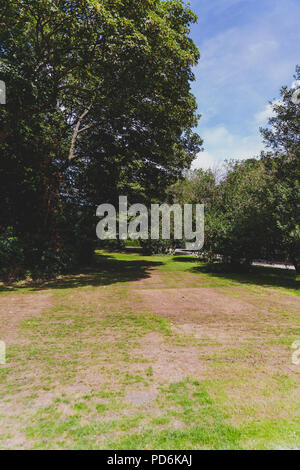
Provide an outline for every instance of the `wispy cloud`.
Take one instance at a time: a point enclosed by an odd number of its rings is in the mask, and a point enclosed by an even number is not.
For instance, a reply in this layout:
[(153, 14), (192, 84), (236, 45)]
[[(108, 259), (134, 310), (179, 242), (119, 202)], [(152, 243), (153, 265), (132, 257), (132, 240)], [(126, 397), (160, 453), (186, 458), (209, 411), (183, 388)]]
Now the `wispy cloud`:
[(254, 135), (246, 136), (230, 133), (226, 127), (222, 126), (217, 126), (219, 127), (205, 129), (203, 133), (204, 140), (206, 143), (206, 147), (210, 151), (205, 151), (199, 154), (193, 165), (194, 168), (204, 168), (213, 167), (220, 164), (225, 160), (236, 159), (240, 160), (257, 156), (263, 148), (262, 139), (259, 133)]
[[(193, 86), (193, 91), (196, 95), (202, 117), (199, 127), (199, 133), (204, 139), (206, 161), (218, 161), (222, 157), (243, 158), (260, 152), (263, 148), (258, 128), (265, 125), (272, 112), (269, 101), (278, 98), (280, 87), (285, 84), (290, 86), (296, 63), (300, 63), (299, 45), (300, 41), (300, 30), (299, 26), (300, 10), (300, 0), (218, 0), (192, 0), (191, 6), (198, 13), (199, 21), (193, 28), (193, 37), (200, 50), (201, 60), (195, 71), (197, 80)], [(203, 153), (197, 161), (204, 160)]]
[(267, 124), (269, 119), (275, 115), (272, 104), (268, 103), (263, 110), (255, 114), (255, 121), (259, 126)]

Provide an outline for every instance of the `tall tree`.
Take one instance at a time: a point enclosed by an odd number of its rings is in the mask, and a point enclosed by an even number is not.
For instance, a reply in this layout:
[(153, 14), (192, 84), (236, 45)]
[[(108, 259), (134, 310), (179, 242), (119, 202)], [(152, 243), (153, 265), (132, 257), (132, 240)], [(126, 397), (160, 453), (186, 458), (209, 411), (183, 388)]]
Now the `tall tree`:
[[(0, 108), (0, 183), (5, 196), (1, 201), (1, 230), (13, 225), (15, 234), (22, 239), (28, 253), (28, 265), (34, 259), (37, 265), (46, 252), (54, 256), (59, 266), (59, 253), (70, 253), (69, 262), (79, 248), (73, 240), (81, 237), (72, 232), (71, 215), (85, 212), (73, 208), (89, 208), (92, 213), (97, 204), (109, 200), (113, 202), (120, 190), (143, 200), (160, 196), (166, 187), (189, 165), (201, 146), (201, 140), (192, 130), (198, 119), (195, 100), (190, 90), (190, 81), (194, 79), (191, 68), (199, 58), (198, 50), (189, 37), (189, 25), (196, 21), (195, 14), (180, 0), (142, 0), (138, 2), (107, 0), (0, 0), (0, 78), (7, 83), (7, 105)], [(94, 237), (94, 226), (90, 223), (90, 236)]]
[(270, 240), (275, 247), (275, 251), (280, 253), (293, 263), (298, 273), (300, 272), (300, 99), (295, 99), (298, 90), (300, 95), (300, 67), (296, 67), (295, 86), (291, 88), (282, 87), (280, 100), (273, 103), (274, 116), (269, 121), (269, 127), (261, 130), (266, 144), (271, 148), (268, 153), (262, 154), (265, 165), (272, 177), (272, 183), (267, 192), (269, 208), (273, 222), (269, 228)]

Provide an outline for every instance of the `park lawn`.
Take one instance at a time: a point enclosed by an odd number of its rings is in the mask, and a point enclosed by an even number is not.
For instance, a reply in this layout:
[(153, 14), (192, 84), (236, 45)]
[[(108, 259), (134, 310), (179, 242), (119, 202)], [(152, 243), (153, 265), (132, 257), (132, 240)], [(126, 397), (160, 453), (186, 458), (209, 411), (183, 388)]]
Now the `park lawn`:
[(206, 265), (193, 258), (181, 256), (143, 256), (133, 251), (118, 253), (97, 252), (96, 261), (93, 267), (43, 283), (0, 286), (0, 339), (5, 341), (7, 349), (6, 365), (0, 365), (0, 447), (27, 449), (238, 449), (295, 448), (300, 446), (299, 391), (300, 366), (292, 363), (293, 342), (300, 339), (300, 278), (292, 271), (264, 268), (253, 268), (250, 273), (211, 272)]

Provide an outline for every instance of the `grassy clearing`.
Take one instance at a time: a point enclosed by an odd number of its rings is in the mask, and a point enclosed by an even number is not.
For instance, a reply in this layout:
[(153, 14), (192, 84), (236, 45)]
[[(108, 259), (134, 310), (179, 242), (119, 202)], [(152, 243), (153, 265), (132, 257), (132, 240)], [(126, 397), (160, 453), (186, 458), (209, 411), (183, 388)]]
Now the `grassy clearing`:
[[(299, 319), (299, 278), (293, 272), (254, 267), (251, 273), (239, 274), (213, 273), (193, 258), (165, 256), (149, 257), (134, 253), (99, 253), (94, 267), (44, 284), (3, 286), (0, 298), (1, 334), (7, 345), (7, 364), (0, 366), (0, 392), (1, 448), (156, 449), (194, 449), (203, 448), (222, 449), (296, 447), (300, 445), (299, 398), (299, 367), (291, 363), (291, 343), (300, 338)], [(51, 293), (51, 305), (31, 314), (30, 304)], [(146, 292), (160, 299), (154, 306), (150, 298)], [(224, 311), (216, 298), (224, 299)]]
[[(186, 449), (199, 448), (207, 446), (214, 448), (235, 448), (239, 445), (240, 437), (240, 432), (232, 426), (226, 423), (224, 413), (218, 407), (199, 382), (186, 379), (185, 381), (172, 384), (165, 388), (161, 388), (155, 401), (155, 412), (132, 406), (128, 409), (122, 396), (117, 400), (111, 397), (104, 403), (99, 403), (95, 405), (94, 401), (108, 395), (97, 393), (83, 397), (81, 402), (75, 403), (73, 413), (64, 417), (59, 404), (39, 410), (35, 417), (35, 424), (26, 428), (26, 433), (28, 437), (36, 441), (35, 448), (43, 448), (48, 445), (50, 436), (50, 446), (54, 439), (57, 447), (78, 448), (136, 449), (155, 448)], [(116, 413), (116, 417), (112, 417), (112, 411)], [(127, 408), (127, 414), (123, 413)]]

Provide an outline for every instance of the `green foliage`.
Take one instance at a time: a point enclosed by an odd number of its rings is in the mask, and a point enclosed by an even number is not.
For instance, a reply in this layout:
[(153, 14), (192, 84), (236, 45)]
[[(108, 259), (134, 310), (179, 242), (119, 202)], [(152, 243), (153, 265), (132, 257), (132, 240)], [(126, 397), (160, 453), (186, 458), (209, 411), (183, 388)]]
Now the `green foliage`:
[(250, 219), (253, 201), (249, 197), (248, 189), (252, 187), (252, 181), (254, 173), (255, 162), (244, 164), (236, 163), (232, 162), (227, 165), (227, 172), (225, 177), (220, 182), (212, 170), (197, 170), (190, 172), (184, 180), (175, 184), (170, 190), (176, 201), (182, 204), (187, 203), (203, 203), (205, 206), (205, 239), (204, 252), (208, 259), (212, 260), (218, 255), (220, 255), (229, 261), (235, 261), (242, 257), (245, 258), (248, 243), (245, 219)]
[(216, 216), (220, 214), (219, 219), (214, 218), (215, 223), (218, 219), (218, 223), (214, 225), (217, 251), (226, 261), (230, 261), (233, 264), (239, 264), (241, 261), (248, 265), (254, 259), (267, 258), (266, 248), (268, 241), (266, 238), (265, 226), (268, 216), (265, 204), (265, 200), (264, 196), (268, 179), (263, 164), (255, 159), (250, 159), (243, 162), (229, 163), (226, 176), (219, 186), (219, 198), (216, 203)]
[[(280, 99), (272, 103), (271, 104), (275, 115), (269, 119), (269, 126), (266, 128), (261, 130), (266, 145), (271, 149), (273, 157), (285, 155), (287, 161), (293, 161), (295, 165), (293, 169), (297, 170), (299, 178), (300, 141), (300, 104), (294, 102), (293, 97), (295, 93), (295, 88), (282, 87), (280, 94)], [(296, 71), (295, 80), (300, 80), (300, 66), (296, 66)]]
[[(281, 91), (281, 99), (273, 104), (274, 116), (270, 120), (268, 128), (261, 130), (265, 140), (271, 150), (262, 154), (260, 159), (249, 159), (245, 161), (227, 163), (226, 174), (218, 181), (212, 171), (196, 170), (187, 174), (184, 179), (169, 188), (169, 192), (175, 201), (181, 203), (205, 203), (205, 241), (204, 250), (209, 259), (213, 260), (218, 254), (225, 261), (238, 266), (242, 263), (247, 265), (256, 258), (292, 262), (299, 273), (300, 266), (300, 105), (294, 102), (293, 97), (295, 90), (284, 87)], [(300, 68), (297, 66), (295, 78), (300, 79)]]
[(22, 247), (18, 238), (14, 236), (12, 227), (8, 227), (6, 231), (0, 235), (0, 257), (1, 259), (0, 274), (2, 278), (8, 281), (12, 278), (17, 279), (21, 277), (25, 274), (24, 267), (24, 253)]
[(165, 254), (174, 249), (179, 244), (172, 240), (164, 240), (161, 238), (158, 240), (151, 240), (150, 238), (147, 240), (140, 240), (140, 244), (142, 248), (142, 252), (145, 254), (149, 255), (156, 254)]
[(125, 194), (137, 201), (148, 201), (155, 197), (163, 199), (166, 186), (174, 182), (183, 169), (188, 167), (200, 148), (202, 140), (191, 130), (197, 125), (196, 102), (190, 91), (190, 81), (194, 79), (191, 67), (197, 63), (199, 52), (189, 36), (189, 25), (197, 20), (192, 11), (179, 0), (164, 1), (160, 0), (134, 2), (127, 0), (120, 2), (102, 1), (10, 0), (1, 3), (0, 30), (0, 79), (6, 81), (7, 105), (0, 107), (0, 182), (2, 190), (0, 232), (5, 233), (6, 227), (12, 226), (25, 251), (26, 270), (33, 255), (33, 275), (55, 274), (73, 265), (84, 252), (90, 254), (95, 236), (95, 223), (78, 224), (71, 214), (80, 208), (90, 214), (103, 202), (115, 203), (119, 194)]
[(217, 177), (211, 169), (207, 170), (197, 169), (186, 173), (183, 179), (178, 181), (168, 189), (168, 193), (175, 203), (183, 204), (204, 204), (205, 208), (205, 245), (204, 249), (207, 257), (212, 259), (217, 252), (216, 239), (216, 229), (219, 225), (220, 221), (220, 214), (216, 206), (216, 201), (219, 191), (217, 181)]
[[(293, 96), (296, 90), (283, 87), (281, 91), (281, 100), (273, 103), (274, 117), (269, 120), (269, 127), (261, 130), (266, 143), (270, 147), (271, 151), (263, 155), (263, 160), (268, 171), (272, 176), (272, 183), (267, 191), (268, 209), (273, 220), (269, 228), (270, 236), (275, 250), (279, 251), (284, 258), (293, 263), (298, 273), (300, 272), (300, 104), (294, 103)], [(300, 79), (300, 68), (298, 65), (294, 79)]]

